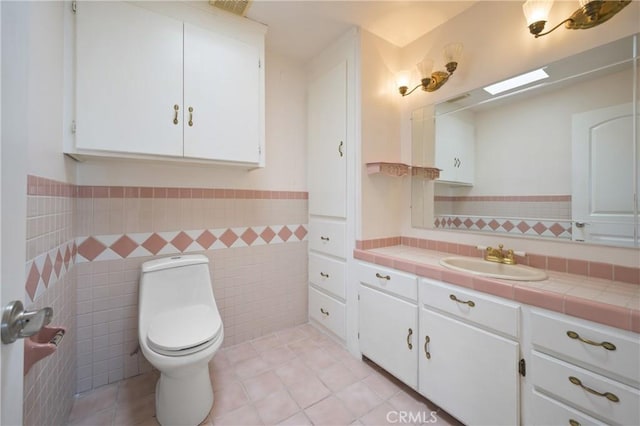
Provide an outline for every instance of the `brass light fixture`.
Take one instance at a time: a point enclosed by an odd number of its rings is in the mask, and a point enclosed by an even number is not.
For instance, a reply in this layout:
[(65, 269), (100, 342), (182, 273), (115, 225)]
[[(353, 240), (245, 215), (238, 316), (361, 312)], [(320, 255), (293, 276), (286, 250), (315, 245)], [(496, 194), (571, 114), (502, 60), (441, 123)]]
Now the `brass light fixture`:
[(546, 32), (542, 33), (546, 22), (549, 16), (549, 12), (553, 4), (553, 0), (527, 0), (523, 5), (523, 11), (525, 16), (531, 33), (537, 38), (548, 34), (564, 24), (566, 29), (586, 29), (594, 27), (607, 21), (629, 4), (633, 0), (614, 0), (610, 1), (602, 0), (578, 0), (580, 7), (570, 17), (561, 22), (550, 30)]
[(421, 80), (420, 84), (416, 85), (413, 89), (409, 90), (407, 85), (409, 71), (402, 72), (398, 76), (398, 90), (402, 96), (406, 96), (410, 94), (418, 88), (421, 87), (423, 91), (432, 92), (443, 86), (456, 69), (462, 53), (463, 47), (461, 43), (454, 43), (446, 45), (444, 49), (445, 66), (447, 71), (432, 71), (433, 65), (433, 60), (426, 57), (417, 65)]

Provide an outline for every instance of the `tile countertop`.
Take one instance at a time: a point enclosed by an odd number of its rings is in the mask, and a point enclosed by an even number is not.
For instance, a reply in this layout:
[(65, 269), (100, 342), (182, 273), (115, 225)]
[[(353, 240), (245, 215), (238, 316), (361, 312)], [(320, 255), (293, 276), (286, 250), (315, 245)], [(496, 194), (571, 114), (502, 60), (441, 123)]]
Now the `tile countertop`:
[(399, 245), (367, 250), (354, 249), (354, 257), (360, 260), (434, 279), (535, 306), (622, 329), (640, 333), (640, 286), (638, 285), (545, 270), (549, 278), (541, 281), (514, 281), (483, 277), (445, 268), (439, 264), (440, 259), (457, 255), (429, 250)]

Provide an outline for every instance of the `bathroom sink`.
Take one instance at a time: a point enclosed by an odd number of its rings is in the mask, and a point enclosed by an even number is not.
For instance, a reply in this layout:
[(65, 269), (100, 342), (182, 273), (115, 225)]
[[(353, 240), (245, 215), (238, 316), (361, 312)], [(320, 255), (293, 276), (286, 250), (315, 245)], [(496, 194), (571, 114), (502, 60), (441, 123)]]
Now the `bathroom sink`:
[(440, 261), (441, 265), (450, 269), (469, 273), (480, 276), (496, 278), (508, 280), (527, 281), (538, 281), (546, 279), (547, 275), (544, 271), (523, 265), (510, 265), (487, 261), (483, 259), (466, 257), (448, 257)]

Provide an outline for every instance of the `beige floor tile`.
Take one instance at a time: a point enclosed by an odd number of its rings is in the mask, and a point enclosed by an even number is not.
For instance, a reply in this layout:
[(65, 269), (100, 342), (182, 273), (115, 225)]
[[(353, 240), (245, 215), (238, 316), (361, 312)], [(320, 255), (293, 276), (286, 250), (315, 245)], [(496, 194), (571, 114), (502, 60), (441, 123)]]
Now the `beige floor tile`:
[(278, 366), (295, 358), (297, 355), (286, 346), (281, 346), (279, 347), (272, 348), (260, 353), (261, 358), (267, 362), (270, 367)]
[(275, 424), (289, 418), (300, 410), (297, 404), (289, 395), (286, 391), (283, 390), (272, 394), (261, 400), (256, 402), (254, 405), (262, 421), (267, 425)]
[(350, 372), (345, 366), (340, 363), (336, 363), (327, 368), (316, 373), (320, 379), (332, 392), (337, 392), (358, 381), (358, 378), (352, 374)]
[(401, 389), (394, 378), (390, 377), (391, 376), (387, 377), (385, 373), (381, 373), (377, 374), (372, 374), (363, 380), (362, 383), (364, 384), (376, 393), (378, 396), (384, 400), (388, 399), (398, 393), (399, 393)]
[(288, 390), (290, 394), (299, 406), (304, 409), (328, 396), (331, 392), (318, 378), (314, 377), (307, 380), (296, 383), (288, 387)]
[(354, 417), (359, 417), (365, 414), (384, 401), (362, 382), (357, 382), (336, 393), (336, 397), (340, 399), (344, 404), (346, 408), (350, 410), (354, 415)]
[(354, 420), (354, 416), (344, 405), (341, 400), (334, 396), (330, 396), (303, 411), (315, 426), (320, 426), (324, 425), (329, 426), (344, 425), (348, 425)]
[(153, 393), (145, 396), (136, 398), (117, 405), (114, 421), (114, 425), (124, 426), (127, 425), (135, 425), (147, 421), (155, 416), (155, 394)]
[(236, 375), (242, 380), (252, 377), (265, 371), (269, 368), (269, 364), (260, 357), (254, 357), (238, 362), (234, 367)]
[(96, 413), (111, 407), (115, 407), (118, 388), (118, 386), (114, 384), (95, 389), (91, 392), (81, 395), (74, 401), (69, 420), (70, 423), (92, 416)]
[(212, 410), (210, 415), (212, 418), (216, 418), (247, 404), (248, 400), (243, 388), (240, 382), (232, 382), (227, 386), (223, 387), (214, 393), (214, 401)]
[(282, 390), (284, 386), (282, 382), (276, 374), (271, 370), (248, 379), (242, 382), (250, 400), (255, 401), (262, 399), (272, 393)]
[(277, 424), (280, 426), (312, 426), (311, 422), (303, 412), (298, 412), (298, 413), (287, 419)]
[(116, 408), (114, 407), (109, 408), (90, 415), (84, 418), (78, 419), (74, 421), (69, 420), (69, 426), (111, 426), (114, 419), (115, 412)]
[(263, 425), (263, 423), (260, 419), (254, 407), (249, 405), (247, 405), (239, 408), (213, 420), (212, 425), (217, 426), (250, 426)]

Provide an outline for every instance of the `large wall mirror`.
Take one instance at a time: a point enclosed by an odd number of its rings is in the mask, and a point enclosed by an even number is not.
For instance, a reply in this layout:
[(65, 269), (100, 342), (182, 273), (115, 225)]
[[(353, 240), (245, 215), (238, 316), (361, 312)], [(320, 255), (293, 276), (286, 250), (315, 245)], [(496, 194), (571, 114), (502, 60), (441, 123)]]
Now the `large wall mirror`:
[(495, 233), (627, 246), (639, 246), (640, 128), (640, 66), (638, 56), (638, 34), (549, 64), (541, 68), (548, 77), (493, 95), (482, 88), (455, 97), (443, 103), (418, 109), (412, 113), (412, 161), (415, 165), (434, 166), (442, 169), (440, 180), (428, 181), (412, 177), (412, 227)]

